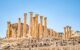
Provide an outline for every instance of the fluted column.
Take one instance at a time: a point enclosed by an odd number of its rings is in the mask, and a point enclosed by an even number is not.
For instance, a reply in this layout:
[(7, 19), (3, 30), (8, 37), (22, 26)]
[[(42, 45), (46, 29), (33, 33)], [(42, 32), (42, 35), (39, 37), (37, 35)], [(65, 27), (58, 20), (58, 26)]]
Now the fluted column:
[(47, 37), (47, 17), (44, 17), (44, 37)]
[(18, 32), (17, 35), (18, 33), (18, 38), (21, 38), (21, 19), (19, 17), (18, 24)]
[(41, 39), (43, 36), (43, 29), (42, 27), (43, 23), (42, 25), (43, 21), (43, 16), (40, 16), (40, 22), (39, 33), (39, 38)]
[(26, 37), (27, 33), (27, 26), (26, 21), (27, 23), (26, 19), (27, 13), (24, 13), (24, 20), (23, 31), (23, 37)]

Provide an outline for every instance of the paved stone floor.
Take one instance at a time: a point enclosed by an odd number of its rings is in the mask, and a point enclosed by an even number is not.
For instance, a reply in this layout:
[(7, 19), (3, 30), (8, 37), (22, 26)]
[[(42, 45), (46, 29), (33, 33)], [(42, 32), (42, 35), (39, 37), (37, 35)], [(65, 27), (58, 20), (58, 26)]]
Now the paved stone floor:
[[(2, 42), (0, 42), (0, 45), (3, 47), (0, 47), (0, 50), (80, 50), (80, 44), (79, 41), (76, 41), (76, 40), (50, 40), (49, 38), (48, 40), (41, 40), (41, 41), (37, 41), (37, 40), (29, 40), (29, 39), (23, 39), (23, 40), (12, 40), (12, 41), (10, 40), (10, 41), (4, 40)], [(1, 44), (3, 44), (1, 45)], [(2, 45), (3, 45), (3, 46)]]

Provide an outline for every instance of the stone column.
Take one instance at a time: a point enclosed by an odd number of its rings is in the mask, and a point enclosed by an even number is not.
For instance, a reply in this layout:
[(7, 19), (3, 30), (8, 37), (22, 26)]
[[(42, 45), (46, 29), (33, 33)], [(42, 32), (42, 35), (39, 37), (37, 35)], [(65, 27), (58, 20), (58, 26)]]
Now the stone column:
[(70, 35), (69, 33), (70, 37), (68, 38), (71, 38), (71, 35), (72, 31), (70, 26), (69, 28), (70, 32), (69, 30)]
[(65, 33), (67, 33), (66, 30), (67, 32), (66, 27), (64, 27), (64, 35), (63, 39), (66, 39), (67, 34)]
[(32, 17), (32, 35), (31, 33), (32, 38), (33, 38), (34, 26), (34, 19), (33, 18), (35, 17)]
[(69, 37), (69, 26), (66, 26), (66, 39), (70, 38)]
[(18, 33), (18, 38), (21, 38), (21, 18), (19, 18), (18, 25), (18, 32), (17, 35)]
[(32, 20), (33, 12), (30, 12), (30, 22), (29, 29), (29, 33), (32, 37), (32, 22), (33, 24)]
[(65, 26), (64, 29), (64, 34), (63, 39), (65, 39)]
[(71, 27), (70, 26), (66, 26), (65, 28), (64, 26), (64, 33), (65, 39), (67, 39), (71, 38)]
[(40, 38), (37, 36), (39, 35), (38, 28), (38, 14), (36, 14), (35, 17), (35, 27), (36, 39)]
[(32, 20), (32, 38), (36, 37), (35, 36), (35, 17), (33, 17)]
[(38, 16), (37, 13), (33, 19), (34, 21), (34, 38), (37, 39), (38, 37)]
[(12, 33), (13, 35), (12, 30), (12, 25), (10, 23), (10, 32), (9, 37), (12, 38), (13, 37)]
[(70, 38), (69, 37), (69, 28), (70, 27), (66, 26), (66, 39)]
[(36, 17), (34, 17), (34, 38), (36, 38)]
[(42, 29), (43, 21), (43, 16), (40, 16), (40, 22), (39, 33), (39, 38), (41, 39), (43, 36), (43, 27)]
[(27, 33), (27, 26), (26, 21), (27, 23), (26, 19), (27, 13), (24, 13), (24, 20), (23, 31), (23, 37), (26, 37)]
[(68, 38), (71, 38), (71, 27), (69, 25), (67, 29), (67, 34)]
[(12, 32), (11, 27), (11, 22), (7, 22), (7, 32), (6, 36), (7, 38), (11, 38), (12, 35), (11, 30)]
[(44, 17), (44, 37), (47, 37), (47, 19), (48, 18)]

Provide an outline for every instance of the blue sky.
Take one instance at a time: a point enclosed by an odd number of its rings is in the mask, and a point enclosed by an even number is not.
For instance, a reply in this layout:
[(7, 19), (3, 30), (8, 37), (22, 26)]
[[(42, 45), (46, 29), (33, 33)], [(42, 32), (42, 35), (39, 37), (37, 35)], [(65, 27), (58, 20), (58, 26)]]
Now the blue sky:
[(29, 18), (30, 20), (29, 16), (29, 12), (32, 11), (34, 12), (35, 15), (36, 13), (40, 15), (46, 16), (47, 18), (47, 24), (48, 28), (52, 28), (54, 30), (59, 32), (63, 32), (64, 30), (63, 31), (64, 26), (68, 25), (72, 26), (72, 30), (77, 31), (75, 30), (80, 30), (80, 21), (79, 23), (80, 19), (80, 0), (0, 0), (0, 37), (5, 37), (7, 28), (7, 23), (8, 19), (13, 23), (18, 22), (18, 19), (20, 16), (23, 23), (23, 16), (24, 12), (27, 12), (28, 14), (27, 21), (29, 25)]

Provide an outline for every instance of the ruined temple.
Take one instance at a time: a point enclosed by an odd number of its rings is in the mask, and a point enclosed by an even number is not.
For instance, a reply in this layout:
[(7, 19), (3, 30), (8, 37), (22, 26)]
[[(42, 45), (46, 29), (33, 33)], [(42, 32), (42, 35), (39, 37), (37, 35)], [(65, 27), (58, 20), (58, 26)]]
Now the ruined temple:
[[(47, 25), (48, 24), (47, 21), (47, 17), (39, 15), (40, 14), (33, 14), (33, 12), (28, 12), (30, 13), (30, 17), (26, 16), (29, 14), (25, 13), (24, 14), (24, 20), (22, 24), (21, 18), (18, 18), (18, 23), (14, 23), (12, 24), (9, 20), (7, 23), (7, 29), (6, 38), (1, 42), (4, 42), (3, 45), (5, 44), (4, 48), (3, 46), (4, 50), (5, 50), (5, 48), (12, 50), (74, 50), (72, 49), (76, 50), (80, 50), (80, 34), (79, 36), (80, 32), (79, 31), (75, 32), (73, 32), (71, 26), (68, 26), (68, 25), (64, 27), (64, 32), (58, 32), (51, 28), (48, 28)], [(30, 18), (30, 24), (27, 24), (27, 18)], [(38, 19), (38, 18), (40, 18), (40, 24)], [(7, 46), (9, 46), (10, 44), (10, 47)], [(7, 44), (8, 42), (8, 45)]]

